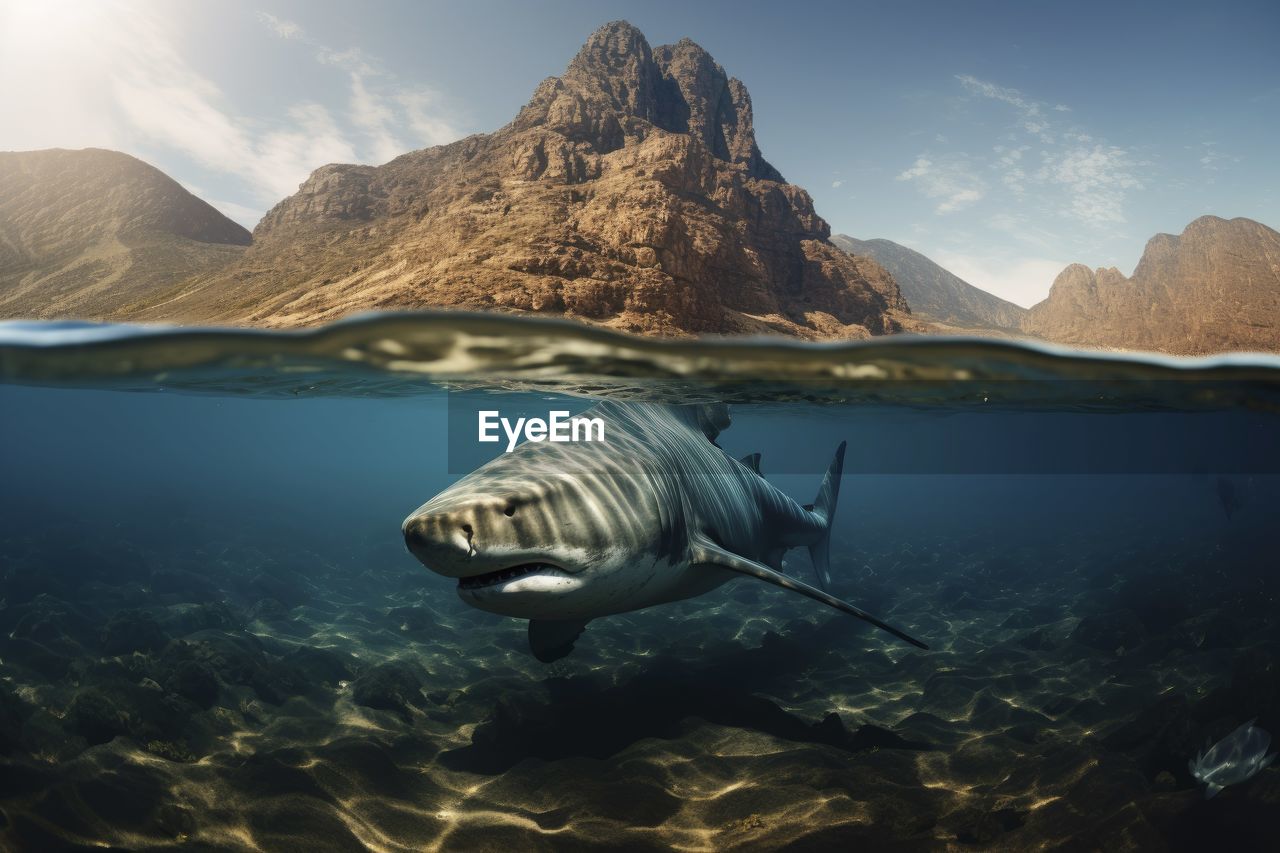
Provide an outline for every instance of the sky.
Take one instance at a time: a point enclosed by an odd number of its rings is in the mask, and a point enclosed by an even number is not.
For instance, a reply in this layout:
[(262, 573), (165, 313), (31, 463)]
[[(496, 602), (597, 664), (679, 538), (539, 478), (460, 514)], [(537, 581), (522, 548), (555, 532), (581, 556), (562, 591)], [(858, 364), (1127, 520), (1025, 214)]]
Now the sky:
[(512, 119), (542, 79), (560, 73), (595, 27), (616, 18), (631, 20), (655, 46), (690, 36), (752, 93), (758, 144), (788, 180), (807, 189), (835, 234), (894, 240), (923, 253), (972, 283), (1026, 307), (1044, 298), (1055, 275), (1071, 261), (1132, 271), (1148, 238), (1159, 232), (1178, 233), (1198, 215), (1243, 216), (1280, 228), (1280, 2), (909, 2), (580, 2), (383, 2), (0, 0), (0, 150), (103, 147), (125, 151), (151, 163), (248, 228), (319, 166), (332, 162), (383, 163), (399, 153), (497, 129)]

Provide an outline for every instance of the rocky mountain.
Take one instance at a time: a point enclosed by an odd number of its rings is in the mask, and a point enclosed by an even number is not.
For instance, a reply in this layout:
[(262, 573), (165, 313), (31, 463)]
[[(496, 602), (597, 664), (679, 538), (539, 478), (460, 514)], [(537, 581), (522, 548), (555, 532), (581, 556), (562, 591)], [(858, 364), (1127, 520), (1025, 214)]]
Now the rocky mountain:
[(318, 170), (256, 226), (252, 247), (233, 265), (176, 287), (132, 315), (141, 319), (234, 322), (279, 326), (314, 324), (360, 310), (445, 306), (564, 314), (627, 330), (663, 334), (778, 331), (808, 337), (856, 337), (893, 332), (912, 322), (896, 283), (877, 262), (844, 253), (828, 242), (829, 230), (804, 190), (788, 183), (762, 156), (754, 136), (749, 93), (692, 40), (652, 49), (638, 29), (617, 21), (594, 32), (562, 76), (544, 80), (511, 124), (493, 133), (403, 155), (382, 166), (329, 165)]
[(1236, 350), (1280, 350), (1280, 233), (1250, 219), (1204, 216), (1190, 223), (1181, 235), (1158, 234), (1149, 241), (1131, 279), (1112, 268), (1094, 270), (1078, 263), (1068, 267), (1056, 279), (1047, 298), (1030, 310), (1022, 323), (1025, 332), (1058, 342), (1077, 345), (1153, 350), (1179, 354), (1198, 354)]
[(916, 316), (959, 331), (968, 329), (1018, 331), (1027, 309), (997, 297), (970, 284), (916, 251), (886, 239), (861, 240), (845, 235), (834, 235), (830, 241), (842, 250), (874, 259), (893, 276), (912, 311)]
[(172, 288), (174, 282), (226, 266), (238, 258), (250, 241), (250, 234), (157, 169), (124, 153), (95, 149), (74, 151), (58, 149), (26, 152), (0, 152), (0, 317), (127, 319), (139, 302), (153, 303), (158, 290)]

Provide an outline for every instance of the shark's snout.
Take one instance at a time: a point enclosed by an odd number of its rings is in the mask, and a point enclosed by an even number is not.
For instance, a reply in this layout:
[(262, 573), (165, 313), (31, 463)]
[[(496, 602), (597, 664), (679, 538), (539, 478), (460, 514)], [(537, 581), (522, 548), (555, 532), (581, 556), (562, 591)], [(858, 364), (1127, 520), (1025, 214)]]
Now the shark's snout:
[(405, 520), (401, 528), (406, 544), (411, 553), (429, 568), (442, 574), (453, 576), (459, 576), (466, 573), (465, 565), (475, 553), (475, 521), (462, 513), (448, 512), (413, 516)]

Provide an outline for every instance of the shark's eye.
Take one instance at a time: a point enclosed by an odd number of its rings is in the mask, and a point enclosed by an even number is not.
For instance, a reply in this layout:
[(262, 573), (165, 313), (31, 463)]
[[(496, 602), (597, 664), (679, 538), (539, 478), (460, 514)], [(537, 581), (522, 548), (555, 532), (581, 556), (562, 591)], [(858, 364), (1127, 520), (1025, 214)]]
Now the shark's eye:
[(508, 503), (504, 509), (504, 514), (509, 517), (514, 516), (516, 511), (516, 507), (514, 503)]

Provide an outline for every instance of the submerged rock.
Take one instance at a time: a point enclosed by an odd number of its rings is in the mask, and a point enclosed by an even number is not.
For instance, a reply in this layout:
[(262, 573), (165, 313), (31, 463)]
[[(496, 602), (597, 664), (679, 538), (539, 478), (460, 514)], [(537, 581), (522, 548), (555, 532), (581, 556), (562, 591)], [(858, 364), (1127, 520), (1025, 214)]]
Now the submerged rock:
[(219, 685), (216, 675), (207, 664), (191, 660), (183, 660), (175, 666), (166, 684), (167, 688), (172, 692), (191, 701), (203, 709), (208, 709), (216, 702), (219, 694)]
[(351, 678), (353, 674), (351, 656), (331, 649), (306, 646), (302, 646), (286, 655), (284, 660), (310, 682), (319, 684), (336, 685)]
[(155, 594), (173, 596), (184, 602), (206, 602), (217, 601), (221, 594), (217, 586), (207, 578), (187, 571), (176, 569), (154, 570), (149, 579), (150, 590)]
[(257, 600), (250, 610), (250, 614), (253, 618), (268, 621), (284, 620), (289, 618), (289, 609), (277, 599), (268, 597)]
[(195, 695), (186, 697), (199, 703), (207, 699), (211, 690), (202, 674), (197, 681), (196, 670), (189, 670), (180, 682), (174, 681), (183, 662), (196, 662), (227, 685), (242, 685), (252, 688), (259, 699), (277, 705), (290, 695), (305, 690), (307, 682), (296, 669), (268, 654), (261, 640), (252, 634), (236, 634), (206, 629), (168, 646), (159, 662), (157, 680), (173, 689), (176, 682), (195, 690)]
[(101, 643), (104, 653), (111, 655), (124, 655), (136, 652), (147, 652), (156, 651), (164, 647), (169, 639), (152, 614), (139, 610), (122, 610), (112, 616), (103, 630)]
[(108, 742), (118, 735), (126, 734), (129, 729), (129, 721), (127, 712), (116, 704), (104, 691), (92, 687), (83, 690), (77, 694), (68, 708), (64, 720), (65, 727), (70, 731), (83, 737), (90, 745), (94, 745)]
[(396, 712), (406, 719), (409, 715), (409, 706), (418, 704), (422, 701), (421, 682), (415, 669), (408, 663), (401, 661), (393, 661), (372, 667), (364, 672), (353, 684), (353, 698), (356, 704), (371, 708)]
[(199, 631), (212, 629), (232, 631), (242, 628), (244, 623), (243, 616), (222, 601), (197, 604), (185, 604), (174, 607), (164, 620), (164, 628), (176, 636), (181, 636)]
[(25, 703), (14, 693), (8, 684), (0, 681), (0, 755), (6, 755), (18, 749), (21, 743), (21, 731), (24, 721), (30, 712)]
[(995, 810), (972, 813), (967, 821), (958, 829), (956, 837), (960, 843), (968, 845), (990, 845), (1006, 833), (1020, 828), (1025, 824), (1028, 813), (1007, 807)]
[(1141, 641), (1145, 633), (1143, 624), (1132, 611), (1124, 609), (1088, 616), (1082, 619), (1071, 636), (1072, 640), (1091, 648), (1109, 651), (1131, 648)]

